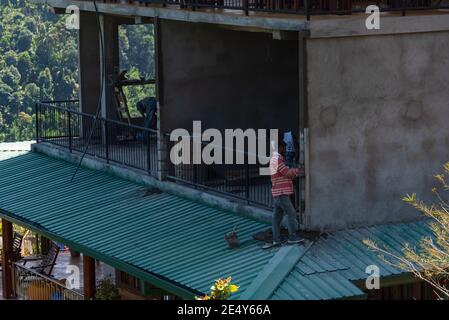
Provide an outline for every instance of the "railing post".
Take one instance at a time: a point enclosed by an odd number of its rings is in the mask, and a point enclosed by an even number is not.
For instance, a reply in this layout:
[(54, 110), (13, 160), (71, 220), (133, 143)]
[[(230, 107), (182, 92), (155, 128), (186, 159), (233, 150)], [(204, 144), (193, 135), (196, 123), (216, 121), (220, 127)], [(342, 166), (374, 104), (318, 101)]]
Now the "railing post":
[(193, 181), (195, 185), (195, 187), (197, 187), (198, 179), (198, 170), (197, 166), (198, 166), (197, 164), (193, 164)]
[(105, 119), (103, 120), (104, 126), (105, 142), (105, 146), (106, 160), (108, 164), (109, 162), (109, 142), (108, 121), (109, 120)]
[(36, 133), (36, 142), (39, 142), (39, 111), (39, 104), (37, 103), (35, 103), (35, 117)]
[(151, 132), (148, 132), (144, 131), (144, 140), (146, 144), (147, 158), (147, 170), (150, 175), (152, 174), (151, 161)]
[(308, 0), (304, 0), (304, 7), (306, 15), (306, 18), (308, 22), (310, 19), (309, 1)]
[(68, 127), (69, 143), (69, 150), (71, 154), (72, 152), (72, 138), (71, 121), (71, 113), (68, 109), (67, 112), (67, 118), (68, 124), (67, 122)]
[(247, 157), (245, 167), (245, 197), (249, 205), (250, 202), (249, 195), (250, 182), (249, 171), (249, 162)]
[(249, 0), (243, 0), (243, 4), (245, 15), (248, 16), (249, 14)]
[(406, 0), (402, 0), (402, 16), (405, 16), (406, 14), (406, 2), (407, 4)]

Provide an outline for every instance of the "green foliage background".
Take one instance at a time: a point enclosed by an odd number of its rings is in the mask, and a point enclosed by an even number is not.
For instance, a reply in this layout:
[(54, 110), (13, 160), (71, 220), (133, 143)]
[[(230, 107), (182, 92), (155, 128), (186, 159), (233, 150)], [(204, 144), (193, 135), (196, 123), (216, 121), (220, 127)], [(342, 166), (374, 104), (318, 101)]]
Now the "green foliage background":
[[(77, 31), (65, 28), (65, 17), (50, 13), (46, 5), (35, 5), (23, 0), (0, 0), (0, 142), (9, 141), (30, 140), (33, 136), (33, 129), (34, 120), (33, 107), (35, 102), (41, 100), (57, 100), (78, 99), (78, 70)], [(154, 43), (152, 30), (151, 26), (120, 27), (120, 64), (122, 69), (128, 69), (133, 78), (138, 77), (153, 77), (154, 64), (152, 55)], [(154, 93), (154, 87), (133, 87), (126, 91), (131, 105), (146, 96)]]

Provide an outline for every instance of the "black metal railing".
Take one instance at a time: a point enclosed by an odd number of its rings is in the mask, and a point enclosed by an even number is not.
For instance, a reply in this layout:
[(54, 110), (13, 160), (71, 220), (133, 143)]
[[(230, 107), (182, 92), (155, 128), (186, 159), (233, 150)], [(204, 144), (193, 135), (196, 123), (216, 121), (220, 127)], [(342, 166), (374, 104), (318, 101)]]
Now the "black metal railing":
[[(191, 138), (187, 137), (190, 141), (188, 150), (189, 156), (177, 164), (172, 159), (167, 161), (168, 167), (168, 179), (178, 183), (183, 184), (202, 190), (241, 200), (248, 204), (255, 205), (267, 208), (271, 208), (273, 204), (273, 199), (271, 193), (271, 177), (265, 174), (261, 174), (260, 168), (268, 169), (269, 158), (264, 155), (264, 163), (260, 163), (257, 154), (233, 149), (227, 149), (222, 146), (218, 146), (221, 154), (221, 161), (206, 164), (203, 158), (195, 164), (193, 160), (193, 142)], [(170, 154), (179, 152), (178, 155), (186, 156), (186, 149), (180, 150), (175, 148), (179, 141), (170, 141), (167, 134), (166, 143)], [(300, 200), (299, 184), (295, 183), (295, 195), (291, 197), (295, 206), (299, 211)], [(231, 156), (235, 163), (244, 163), (242, 164), (226, 164), (225, 157), (226, 152), (230, 152)], [(242, 161), (236, 162), (237, 154), (240, 154)], [(251, 156), (254, 161), (250, 161)], [(203, 142), (202, 147), (206, 146)]]
[(151, 129), (99, 117), (95, 120), (95, 115), (81, 112), (79, 110), (79, 103), (76, 99), (67, 101), (52, 101), (36, 103), (36, 138), (37, 142), (44, 141), (67, 148), (71, 151), (84, 152), (86, 149), (86, 154), (103, 159), (107, 161), (147, 171), (153, 176), (157, 175), (157, 132)]
[[(412, 10), (445, 9), (449, 8), (449, 0), (387, 0), (373, 1), (351, 0), (138, 0), (143, 4), (160, 4), (164, 6), (176, 6), (182, 9), (196, 10), (198, 8), (214, 9), (235, 10), (242, 11), (247, 15), (251, 12), (281, 13), (305, 15), (308, 19), (311, 15), (336, 14), (348, 14), (360, 12), (365, 12), (367, 5), (377, 5), (381, 11), (401, 11), (405, 15), (405, 11)], [(123, 0), (110, 0), (107, 2), (123, 2)], [(133, 0), (125, 1), (136, 3)]]

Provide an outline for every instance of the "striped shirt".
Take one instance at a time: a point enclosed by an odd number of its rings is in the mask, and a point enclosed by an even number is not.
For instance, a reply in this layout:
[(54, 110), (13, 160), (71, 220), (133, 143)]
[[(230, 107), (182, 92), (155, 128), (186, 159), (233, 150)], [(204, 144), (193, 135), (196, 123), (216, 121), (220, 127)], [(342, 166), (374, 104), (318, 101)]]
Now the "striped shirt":
[(293, 183), (292, 178), (299, 176), (299, 169), (290, 169), (286, 166), (284, 162), (284, 158), (278, 153), (274, 153), (270, 161), (270, 165), (272, 188), (272, 196), (275, 197), (282, 195), (290, 195), (294, 193), (293, 187)]

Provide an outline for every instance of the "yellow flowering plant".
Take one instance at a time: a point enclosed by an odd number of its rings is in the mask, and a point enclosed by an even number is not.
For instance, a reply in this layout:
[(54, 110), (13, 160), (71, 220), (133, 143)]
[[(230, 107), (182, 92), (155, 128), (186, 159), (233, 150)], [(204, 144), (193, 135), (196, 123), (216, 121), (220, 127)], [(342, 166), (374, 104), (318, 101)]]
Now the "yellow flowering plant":
[(216, 280), (214, 284), (211, 288), (211, 291), (209, 295), (207, 294), (201, 297), (196, 297), (196, 300), (227, 300), (230, 296), (233, 293), (237, 292), (239, 288), (240, 287), (236, 285), (231, 283), (232, 279), (233, 278), (229, 277), (225, 279), (220, 279)]

